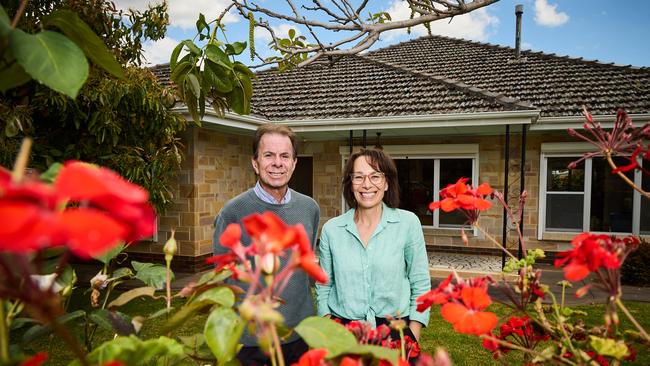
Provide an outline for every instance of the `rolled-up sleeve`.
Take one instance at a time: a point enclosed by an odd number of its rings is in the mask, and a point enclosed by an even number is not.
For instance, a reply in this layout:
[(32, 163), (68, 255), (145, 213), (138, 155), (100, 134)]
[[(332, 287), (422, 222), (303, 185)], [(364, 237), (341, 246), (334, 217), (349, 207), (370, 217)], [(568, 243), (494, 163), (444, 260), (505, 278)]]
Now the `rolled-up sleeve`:
[(409, 225), (409, 241), (405, 248), (405, 257), (407, 265), (407, 276), (411, 287), (409, 315), (410, 319), (420, 322), (426, 327), (429, 321), (430, 311), (418, 312), (416, 302), (417, 298), (431, 289), (431, 283), (429, 273), (428, 255), (427, 255), (423, 232), (419, 220), (414, 216), (416, 220), (410, 220)]

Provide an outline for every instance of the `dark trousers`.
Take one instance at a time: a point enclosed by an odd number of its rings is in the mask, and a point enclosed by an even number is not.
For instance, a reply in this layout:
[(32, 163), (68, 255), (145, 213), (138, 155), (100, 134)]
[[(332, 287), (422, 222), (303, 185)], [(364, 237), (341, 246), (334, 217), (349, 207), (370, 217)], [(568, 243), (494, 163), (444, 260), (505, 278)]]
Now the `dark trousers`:
[[(408, 326), (410, 320), (409, 317), (402, 318), (405, 322), (407, 326), (403, 330), (404, 336), (409, 336), (412, 340), (418, 342), (411, 330)], [(384, 325), (389, 326), (389, 320), (383, 318), (377, 317), (375, 318), (376, 326)], [(392, 340), (399, 340), (400, 336), (398, 331), (391, 328), (390, 336)], [(330, 317), (334, 320), (340, 320), (341, 324), (345, 325), (352, 321), (352, 320), (341, 318), (333, 315)]]
[[(270, 358), (259, 349), (261, 348), (254, 346), (250, 346), (248, 347), (242, 347), (237, 356), (238, 359), (243, 366), (260, 366), (271, 365)], [(282, 345), (282, 350), (285, 362), (287, 366), (297, 363), (300, 357), (309, 349), (306, 343), (301, 339), (292, 342), (286, 343)]]

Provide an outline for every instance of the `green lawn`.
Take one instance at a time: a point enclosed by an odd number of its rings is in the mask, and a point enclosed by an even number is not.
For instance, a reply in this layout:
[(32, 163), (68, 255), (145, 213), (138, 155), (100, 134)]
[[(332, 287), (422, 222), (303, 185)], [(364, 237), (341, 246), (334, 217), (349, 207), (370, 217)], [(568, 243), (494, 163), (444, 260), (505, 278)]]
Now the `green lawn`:
[[(449, 353), (455, 365), (499, 365), (498, 361), (493, 360), (491, 353), (483, 348), (479, 338), (455, 333), (450, 325), (440, 317), (439, 307), (432, 308), (430, 324), (422, 333), (421, 350), (433, 354), (438, 347), (445, 348)], [(50, 355), (50, 360), (45, 365), (65, 365), (72, 359), (72, 355), (58, 337), (44, 337), (30, 343), (29, 348), (34, 351), (47, 351)], [(136, 299), (122, 308), (123, 312), (130, 315), (150, 314), (164, 307), (163, 301), (154, 302)], [(627, 306), (636, 318), (646, 329), (650, 329), (650, 303), (628, 302)], [(202, 325), (208, 314), (204, 314), (193, 318), (177, 331), (174, 335), (189, 335), (202, 331)], [(602, 306), (594, 305), (577, 307), (588, 314), (585, 318), (586, 324), (597, 324), (602, 323)], [(164, 316), (158, 320), (146, 322), (141, 331), (141, 337), (146, 339), (160, 334), (160, 329), (164, 321)], [(647, 348), (637, 350), (639, 355), (637, 361), (628, 365), (650, 365), (650, 353)], [(97, 346), (102, 342), (111, 338), (112, 334), (100, 329), (96, 332), (93, 344)], [(489, 309), (501, 317), (506, 317), (507, 308), (498, 304), (494, 304)], [(521, 363), (520, 353), (516, 352), (508, 356), (507, 363), (516, 365)], [(75, 297), (75, 303), (89, 303), (83, 298), (88, 295), (79, 290)], [(76, 325), (69, 328), (74, 334), (81, 336), (84, 330), (82, 326)], [(630, 324), (621, 312), (621, 322), (623, 327), (632, 328)], [(11, 334), (13, 340), (20, 339), (22, 332), (18, 331)]]

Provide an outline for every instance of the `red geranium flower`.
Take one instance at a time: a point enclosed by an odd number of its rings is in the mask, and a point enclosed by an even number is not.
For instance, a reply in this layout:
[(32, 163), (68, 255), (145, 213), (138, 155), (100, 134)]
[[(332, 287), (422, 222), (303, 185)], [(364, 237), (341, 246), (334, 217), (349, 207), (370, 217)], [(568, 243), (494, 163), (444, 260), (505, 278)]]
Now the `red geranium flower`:
[(555, 261), (555, 266), (560, 267), (564, 265), (564, 270), (565, 278), (570, 281), (578, 281), (584, 279), (591, 272), (599, 270), (600, 268), (613, 269), (619, 268), (621, 265), (619, 246), (625, 246), (625, 242), (621, 240), (613, 238), (607, 235), (599, 234), (582, 233), (576, 236), (572, 241), (573, 249), (559, 253), (558, 257)]
[(488, 333), (496, 326), (498, 319), (494, 313), (481, 311), (491, 304), (491, 300), (488, 294), (486, 288), (476, 287), (466, 287), (462, 289), (460, 297), (461, 302), (450, 302), (444, 305), (441, 309), (441, 313), (444, 319), (453, 324), (455, 330), (460, 333), (467, 334), (481, 335)]
[(447, 278), (440, 283), (437, 288), (433, 289), (417, 298), (417, 311), (422, 312), (429, 308), (434, 304), (443, 304), (448, 302), (450, 295), (448, 291), (450, 285), (452, 280), (452, 275), (450, 274)]
[(312, 349), (302, 355), (297, 363), (295, 363), (291, 366), (325, 366), (324, 358), (327, 354), (327, 350), (323, 349)]

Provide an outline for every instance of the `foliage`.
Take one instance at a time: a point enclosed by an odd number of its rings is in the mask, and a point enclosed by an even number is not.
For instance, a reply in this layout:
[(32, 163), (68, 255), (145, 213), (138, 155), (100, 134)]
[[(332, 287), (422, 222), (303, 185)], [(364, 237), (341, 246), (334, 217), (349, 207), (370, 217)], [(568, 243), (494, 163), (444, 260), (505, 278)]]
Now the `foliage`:
[[(186, 128), (186, 121), (178, 114), (171, 111), (174, 101), (172, 93), (160, 85), (150, 71), (132, 66), (124, 68), (119, 64), (138, 64), (142, 57), (142, 42), (148, 39), (156, 40), (163, 37), (167, 22), (166, 5), (156, 5), (143, 12), (117, 13), (112, 2), (95, 0), (86, 2), (53, 0), (44, 2), (29, 2), (15, 32), (21, 32), (23, 38), (36, 37), (47, 32), (57, 45), (64, 38), (88, 55), (93, 64), (85, 69), (88, 77), (78, 78), (75, 85), (81, 88), (77, 97), (73, 100), (60, 93), (49, 83), (30, 82), (0, 93), (0, 163), (9, 166), (23, 136), (30, 136), (37, 142), (33, 152), (33, 168), (44, 172), (53, 162), (74, 159), (92, 162), (108, 166), (147, 189), (157, 210), (162, 212), (172, 199), (170, 188), (182, 158), (179, 134)], [(62, 73), (59, 79), (67, 81), (71, 80), (70, 74), (80, 75), (80, 66), (67, 47), (53, 62)], [(19, 1), (10, 1), (6, 8), (11, 16), (16, 17), (19, 6)], [(103, 68), (123, 78), (117, 79), (107, 74)], [(48, 30), (39, 31), (44, 23)], [(34, 55), (39, 61), (48, 59)], [(11, 57), (10, 53), (3, 52), (4, 57)], [(47, 75), (52, 74), (45, 70), (41, 71)]]
[(621, 269), (621, 280), (623, 285), (650, 287), (650, 268), (647, 263), (650, 263), (650, 243), (646, 241), (642, 241), (639, 246), (638, 250), (632, 253), (628, 256)]
[[(240, 55), (246, 48), (246, 42), (223, 43), (217, 39), (218, 30), (223, 30), (220, 17), (208, 23), (201, 13), (196, 25), (198, 41), (206, 43), (201, 47), (192, 40), (184, 40), (173, 50), (170, 61), (170, 78), (176, 86), (178, 95), (184, 101), (193, 120), (198, 124), (205, 114), (206, 98), (218, 116), (223, 117), (226, 110), (230, 109), (239, 114), (250, 114), (250, 102), (253, 92), (251, 80), (254, 76), (251, 70), (239, 61), (234, 61), (234, 56)], [(180, 57), (182, 50), (188, 51), (185, 55)]]

